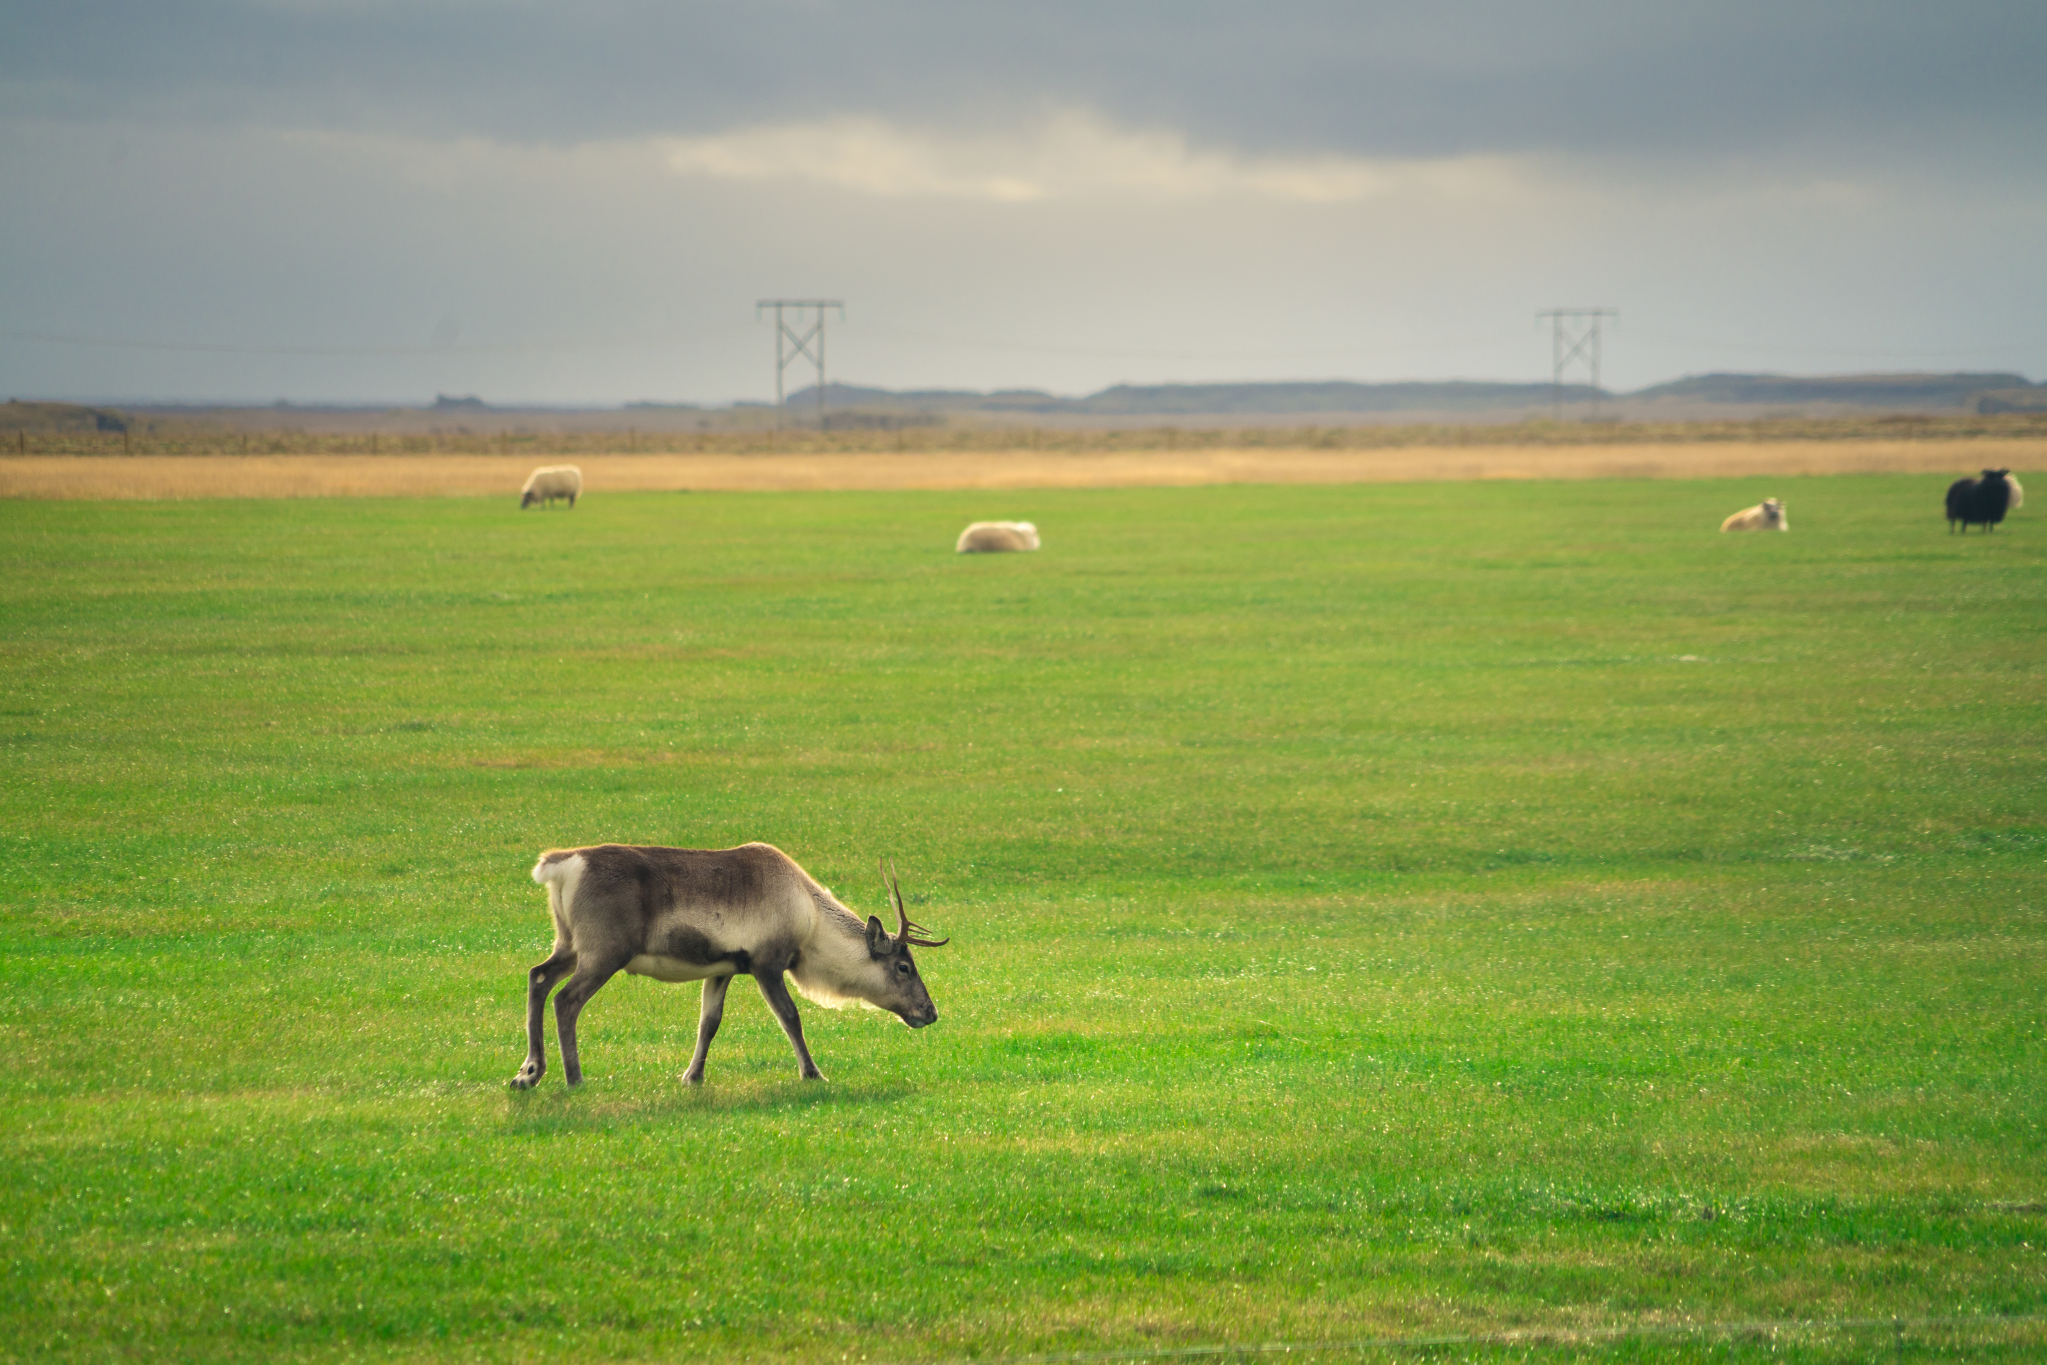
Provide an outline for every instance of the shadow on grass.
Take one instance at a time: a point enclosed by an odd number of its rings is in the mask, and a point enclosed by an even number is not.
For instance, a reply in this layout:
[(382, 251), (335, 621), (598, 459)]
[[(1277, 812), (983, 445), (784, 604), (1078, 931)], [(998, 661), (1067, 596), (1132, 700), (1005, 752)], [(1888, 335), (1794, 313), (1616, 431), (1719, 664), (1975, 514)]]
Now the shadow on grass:
[(896, 1084), (780, 1083), (748, 1084), (742, 1082), (693, 1088), (674, 1085), (657, 1092), (626, 1095), (551, 1087), (529, 1091), (505, 1092), (506, 1130), (514, 1134), (542, 1134), (613, 1129), (718, 1116), (787, 1113), (810, 1110), (865, 1109), (897, 1103), (917, 1093), (917, 1087)]

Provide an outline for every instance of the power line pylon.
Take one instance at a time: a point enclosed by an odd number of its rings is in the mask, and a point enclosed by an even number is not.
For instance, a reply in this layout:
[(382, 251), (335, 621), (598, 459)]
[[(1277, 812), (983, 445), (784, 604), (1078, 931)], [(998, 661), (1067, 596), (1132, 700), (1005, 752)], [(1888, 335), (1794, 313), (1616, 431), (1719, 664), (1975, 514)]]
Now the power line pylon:
[(1566, 370), (1573, 361), (1582, 360), (1588, 368), (1594, 415), (1598, 413), (1602, 319), (1619, 317), (1617, 310), (1606, 308), (1555, 308), (1538, 311), (1537, 320), (1551, 319), (1553, 335), (1553, 418), (1560, 420)]
[[(800, 358), (810, 359), (815, 365), (819, 427), (823, 430), (825, 422), (825, 330), (826, 310), (836, 308), (844, 321), (843, 301), (812, 299), (765, 299), (757, 301), (757, 321), (767, 310), (772, 309), (776, 326), (776, 403), (778, 428), (785, 411), (784, 378), (786, 367)], [(815, 314), (808, 328), (804, 330), (805, 316)], [(794, 313), (794, 322), (785, 319), (785, 309)]]

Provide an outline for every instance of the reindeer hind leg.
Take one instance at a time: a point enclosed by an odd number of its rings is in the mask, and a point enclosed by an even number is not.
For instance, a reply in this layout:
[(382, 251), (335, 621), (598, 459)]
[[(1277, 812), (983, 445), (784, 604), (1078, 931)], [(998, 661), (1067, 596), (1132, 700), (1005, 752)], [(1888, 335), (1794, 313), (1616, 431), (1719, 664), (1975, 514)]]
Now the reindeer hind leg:
[(558, 1043), (561, 1049), (565, 1083), (572, 1087), (580, 1085), (582, 1078), (576, 1034), (577, 1020), (584, 1005), (629, 960), (629, 956), (620, 956), (601, 962), (585, 960), (555, 998)]
[(556, 984), (574, 969), (577, 955), (565, 945), (558, 945), (549, 958), (530, 969), (528, 976), (527, 1027), (529, 1049), (526, 1059), (510, 1083), (513, 1089), (527, 1089), (536, 1084), (545, 1070), (544, 1009), (547, 996)]

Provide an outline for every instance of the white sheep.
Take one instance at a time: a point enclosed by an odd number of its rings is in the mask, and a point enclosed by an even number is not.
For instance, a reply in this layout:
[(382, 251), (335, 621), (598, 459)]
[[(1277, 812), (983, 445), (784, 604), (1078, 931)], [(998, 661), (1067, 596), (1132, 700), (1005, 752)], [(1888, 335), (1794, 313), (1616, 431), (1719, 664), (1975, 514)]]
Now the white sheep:
[(1721, 532), (1771, 530), (1788, 531), (1788, 524), (1781, 501), (1771, 497), (1758, 505), (1738, 512), (1726, 518), (1721, 527)]
[(539, 501), (545, 508), (557, 497), (565, 497), (572, 510), (582, 488), (582, 476), (579, 468), (572, 465), (537, 467), (529, 476), (522, 489), (521, 511)]
[(956, 553), (1034, 551), (1040, 549), (1040, 538), (1036, 527), (1030, 522), (977, 522), (970, 525), (961, 533), (956, 544)]
[(2014, 511), (2022, 507), (2023, 497), (2023, 489), (2016, 477), (2008, 471), (2003, 475), (2010, 490), (2010, 496), (2006, 511)]

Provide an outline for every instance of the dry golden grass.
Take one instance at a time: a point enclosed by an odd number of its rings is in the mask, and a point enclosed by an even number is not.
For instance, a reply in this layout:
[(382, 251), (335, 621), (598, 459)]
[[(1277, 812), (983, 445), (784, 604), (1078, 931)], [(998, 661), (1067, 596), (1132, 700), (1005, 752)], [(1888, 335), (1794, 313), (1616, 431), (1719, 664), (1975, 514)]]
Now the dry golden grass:
[[(1847, 473), (1972, 472), (1985, 466), (2024, 469), (2040, 449), (2037, 439), (1984, 438), (1891, 440), (1650, 442), (1640, 444), (1415, 446), (1387, 448), (1237, 448), (1071, 452), (1033, 450), (779, 454), (592, 454), (579, 459), (590, 492), (675, 490), (976, 489), (1047, 487), (1184, 486), (1243, 483), (1341, 483), (1500, 479), (1749, 477)], [(535, 460), (530, 455), (313, 455), (35, 456), (0, 458), (0, 497), (42, 499), (179, 499), (235, 497), (502, 496), (512, 501)]]

